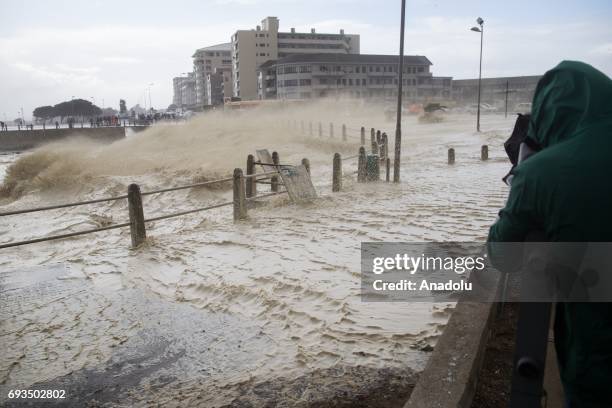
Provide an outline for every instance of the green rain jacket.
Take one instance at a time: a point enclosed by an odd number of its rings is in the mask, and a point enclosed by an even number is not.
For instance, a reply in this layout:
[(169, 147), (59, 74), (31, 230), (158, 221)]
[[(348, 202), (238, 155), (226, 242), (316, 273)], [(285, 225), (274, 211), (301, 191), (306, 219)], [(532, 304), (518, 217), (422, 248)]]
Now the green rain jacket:
[[(547, 72), (539, 82), (534, 95), (531, 120), (528, 136), (539, 142), (543, 149), (516, 167), (507, 204), (500, 212), (498, 221), (490, 228), (489, 242), (522, 242), (533, 230), (544, 231), (548, 242), (612, 242), (612, 79), (590, 66), (581, 62), (563, 61), (555, 68)], [(555, 329), (555, 341), (562, 379), (567, 397), (584, 402), (584, 406), (612, 406), (612, 303), (559, 303), (556, 310)]]

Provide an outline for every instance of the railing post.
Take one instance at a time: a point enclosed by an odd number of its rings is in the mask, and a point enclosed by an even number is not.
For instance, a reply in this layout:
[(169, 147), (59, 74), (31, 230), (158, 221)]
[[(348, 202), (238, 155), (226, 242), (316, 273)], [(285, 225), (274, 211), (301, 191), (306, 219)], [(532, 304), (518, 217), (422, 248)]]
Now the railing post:
[(388, 154), (389, 149), (388, 148), (388, 137), (386, 133), (383, 133), (382, 136), (382, 140), (384, 147), (384, 158), (388, 158), (389, 157)]
[(365, 144), (365, 127), (362, 126), (360, 130), (361, 141), (361, 145), (364, 146)]
[[(249, 177), (246, 181), (246, 198), (254, 197), (256, 194), (256, 181), (255, 177)], [(250, 153), (247, 158), (246, 171), (247, 176), (255, 174), (254, 156)]]
[(454, 164), (455, 162), (455, 151), (453, 148), (449, 148), (448, 151), (448, 164)]
[[(275, 175), (271, 177), (271, 191), (274, 192), (278, 192), (278, 176)], [(279, 155), (275, 150), (272, 154), (272, 160), (275, 165), (277, 165), (274, 170), (278, 170), (279, 159)]]
[(247, 215), (246, 199), (245, 192), (245, 179), (241, 168), (235, 168), (233, 176), (233, 217), (234, 221), (246, 219)]
[(322, 123), (320, 122), (319, 121), (318, 132), (319, 137), (322, 137), (323, 133), (322, 127)]
[(390, 158), (387, 157), (386, 160), (386, 182), (389, 182), (390, 180)]
[(482, 145), (481, 148), (481, 160), (484, 161), (488, 160), (488, 146), (486, 145)]
[(305, 167), (309, 175), (310, 173), (310, 163), (308, 158), (303, 158), (301, 162)]
[(130, 184), (128, 187), (128, 206), (129, 212), (130, 228), (132, 247), (137, 247), (143, 243), (146, 239), (146, 229), (144, 221), (144, 215), (142, 203), (142, 199), (140, 189), (137, 184)]
[(339, 153), (335, 153), (333, 159), (333, 164), (332, 187), (332, 192), (338, 192), (341, 190), (342, 174), (342, 166), (341, 157)]
[(346, 125), (344, 124), (342, 124), (342, 140), (345, 141), (347, 140)]
[(329, 127), (329, 137), (332, 138), (334, 137), (334, 127), (332, 122), (330, 122)]
[(358, 182), (362, 183), (366, 181), (366, 153), (365, 148), (366, 147), (362, 146), (359, 148), (358, 165), (358, 176), (357, 178)]

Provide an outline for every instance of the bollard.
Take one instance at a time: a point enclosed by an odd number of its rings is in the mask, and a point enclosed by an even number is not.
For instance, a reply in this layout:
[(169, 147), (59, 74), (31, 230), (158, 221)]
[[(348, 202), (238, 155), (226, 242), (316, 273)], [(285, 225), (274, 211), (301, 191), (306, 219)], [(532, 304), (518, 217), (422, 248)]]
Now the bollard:
[(233, 217), (235, 221), (246, 219), (247, 215), (246, 199), (245, 192), (245, 179), (243, 176), (243, 171), (239, 168), (235, 168), (233, 176)]
[(448, 164), (454, 164), (455, 162), (455, 151), (453, 148), (449, 148), (448, 151)]
[(312, 121), (310, 121), (309, 124), (309, 135), (312, 136), (313, 136), (313, 130)]
[(364, 146), (365, 144), (365, 127), (362, 126), (360, 130), (361, 141), (361, 145)]
[(322, 137), (323, 133), (322, 128), (322, 124), (323, 123), (319, 122), (318, 129), (318, 133), (319, 137)]
[(481, 160), (484, 161), (488, 160), (488, 146), (486, 145), (482, 145), (481, 148)]
[(332, 192), (338, 192), (341, 190), (342, 176), (342, 166), (341, 157), (339, 153), (335, 153), (333, 159), (333, 164), (332, 187)]
[[(255, 177), (248, 177), (246, 181), (246, 198), (254, 197), (256, 194), (256, 181)], [(247, 176), (255, 174), (254, 156), (250, 153), (247, 158), (246, 171)]]
[(140, 189), (137, 184), (130, 184), (128, 187), (128, 204), (129, 212), (130, 230), (132, 246), (134, 248), (142, 244), (146, 239), (146, 230), (144, 220), (144, 215), (142, 203), (142, 199)]
[(362, 146), (359, 148), (358, 165), (358, 176), (357, 178), (358, 182), (362, 183), (366, 181), (366, 153), (365, 148), (366, 147)]
[(388, 151), (389, 153), (388, 144), (388, 137), (386, 133), (383, 133), (382, 136), (382, 140), (384, 147), (384, 158), (388, 158), (389, 156)]
[(380, 170), (379, 159), (378, 155), (374, 154), (367, 156), (366, 162), (366, 179), (368, 182), (373, 181), (380, 181)]
[(342, 124), (342, 140), (345, 141), (347, 140), (346, 125), (344, 124)]
[(334, 137), (334, 128), (333, 123), (330, 122), (329, 127), (329, 137), (332, 138)]
[(372, 127), (370, 132), (371, 140), (372, 141), (376, 140), (375, 139), (375, 129), (373, 128)]
[(387, 157), (386, 160), (386, 182), (389, 182), (390, 180), (390, 158)]
[(380, 146), (381, 142), (381, 132), (382, 131), (378, 130), (376, 132), (376, 141)]
[[(278, 175), (277, 177), (276, 175), (271, 177), (271, 191), (274, 192), (278, 192)], [(279, 165), (279, 156), (278, 154), (275, 150), (272, 154), (272, 159), (274, 164), (277, 165), (274, 170), (279, 170), (278, 163)]]
[(310, 164), (309, 159), (305, 158), (303, 158), (301, 162), (304, 166), (309, 175), (310, 175)]

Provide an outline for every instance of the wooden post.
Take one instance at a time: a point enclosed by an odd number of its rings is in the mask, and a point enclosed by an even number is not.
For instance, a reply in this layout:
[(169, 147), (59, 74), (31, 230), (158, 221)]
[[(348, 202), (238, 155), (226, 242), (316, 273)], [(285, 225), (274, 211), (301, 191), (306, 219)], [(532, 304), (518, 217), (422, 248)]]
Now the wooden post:
[(305, 158), (303, 158), (301, 162), (305, 167), (309, 175), (310, 173), (310, 164), (309, 159)]
[(245, 179), (243, 176), (243, 171), (239, 168), (235, 168), (233, 176), (233, 215), (234, 221), (246, 219), (247, 215), (246, 199), (245, 192)]
[(342, 166), (341, 157), (339, 153), (335, 153), (333, 159), (333, 164), (332, 187), (332, 192), (338, 192), (341, 190), (342, 176)]
[(312, 136), (313, 136), (313, 130), (312, 121), (309, 121), (309, 135)]
[(379, 158), (382, 163), (384, 163), (385, 159), (384, 152), (384, 146), (382, 143), (379, 147)]
[(143, 243), (146, 239), (146, 229), (144, 221), (144, 215), (142, 203), (142, 199), (140, 189), (137, 184), (130, 184), (128, 188), (128, 204), (129, 212), (130, 228), (132, 247), (137, 247)]
[(389, 157), (388, 154), (388, 137), (386, 133), (383, 133), (382, 136), (382, 140), (384, 147), (384, 157), (385, 159)]
[(362, 183), (366, 181), (366, 153), (365, 148), (366, 147), (362, 146), (359, 148), (358, 165), (358, 182)]
[(484, 161), (488, 160), (488, 146), (486, 145), (482, 145), (481, 148), (481, 160)]
[(342, 124), (342, 140), (345, 141), (347, 140), (346, 125), (344, 124)]
[(376, 132), (376, 141), (380, 146), (381, 142), (381, 132), (382, 131), (378, 130)]
[(365, 127), (362, 126), (360, 130), (361, 141), (361, 145), (364, 146), (365, 144)]
[[(254, 197), (256, 194), (256, 181), (255, 177), (248, 177), (246, 180), (246, 198)], [(254, 156), (250, 153), (247, 158), (246, 171), (247, 176), (255, 174)]]
[(374, 143), (375, 141), (375, 129), (373, 128), (371, 128), (370, 137), (371, 135), (371, 143)]
[(455, 151), (453, 148), (449, 148), (448, 151), (448, 164), (454, 164), (455, 162)]
[(320, 122), (319, 121), (318, 131), (319, 137), (322, 137), (323, 133), (322, 127), (322, 123)]
[(388, 156), (386, 159), (386, 182), (389, 182), (390, 180), (390, 159)]
[[(271, 177), (271, 191), (274, 192), (278, 192), (278, 176), (275, 175)], [(279, 163), (279, 156), (278, 154), (275, 150), (272, 154), (272, 160), (275, 165), (276, 165), (275, 170), (279, 169), (278, 165)]]
[(371, 144), (371, 150), (372, 154), (378, 155), (378, 144), (376, 140), (373, 140)]
[(330, 122), (329, 127), (329, 137), (332, 138), (334, 137), (334, 127), (332, 122)]

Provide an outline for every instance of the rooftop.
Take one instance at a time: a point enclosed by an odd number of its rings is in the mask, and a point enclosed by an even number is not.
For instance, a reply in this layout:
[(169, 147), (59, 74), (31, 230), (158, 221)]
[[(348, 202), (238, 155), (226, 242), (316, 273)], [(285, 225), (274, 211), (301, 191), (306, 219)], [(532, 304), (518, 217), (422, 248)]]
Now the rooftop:
[(231, 43), (220, 43), (222, 44), (218, 44), (207, 47), (200, 48), (196, 50), (193, 56), (194, 58), (196, 54), (203, 52), (210, 51), (231, 51)]

